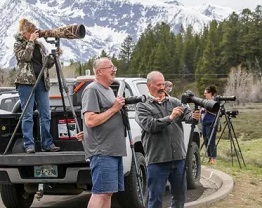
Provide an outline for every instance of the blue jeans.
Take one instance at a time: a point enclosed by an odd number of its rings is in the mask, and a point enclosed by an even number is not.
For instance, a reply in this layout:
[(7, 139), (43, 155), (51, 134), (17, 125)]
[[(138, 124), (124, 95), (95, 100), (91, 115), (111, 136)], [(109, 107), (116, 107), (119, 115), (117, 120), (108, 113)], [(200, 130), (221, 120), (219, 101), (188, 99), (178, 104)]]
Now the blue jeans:
[[(53, 143), (53, 139), (50, 133), (50, 113), (49, 94), (44, 85), (44, 81), (41, 79), (37, 86), (28, 106), (26, 110), (22, 119), (22, 130), (24, 142), (24, 148), (26, 149), (31, 148), (35, 148), (35, 144), (33, 136), (33, 129), (34, 121), (33, 122), (34, 103), (36, 102), (39, 115), (40, 130), (41, 138), (41, 146), (43, 150), (48, 150)], [(26, 104), (33, 88), (33, 85), (27, 85), (17, 84), (17, 88), (19, 95), (22, 110), (24, 110)]]
[[(207, 148), (207, 153), (209, 158), (216, 158), (217, 156), (216, 139), (216, 137), (218, 126), (213, 127), (213, 123), (214, 119), (204, 119), (202, 123), (202, 132), (206, 148)], [(211, 134), (213, 130), (213, 134), (211, 136)]]
[(149, 195), (148, 208), (162, 208), (163, 194), (164, 196), (166, 185), (168, 180), (171, 186), (171, 196), (172, 194), (171, 208), (183, 208), (184, 206), (186, 194), (186, 181), (185, 164), (185, 160), (176, 160), (176, 161), (161, 163), (149, 164), (147, 168), (148, 170), (148, 181)]

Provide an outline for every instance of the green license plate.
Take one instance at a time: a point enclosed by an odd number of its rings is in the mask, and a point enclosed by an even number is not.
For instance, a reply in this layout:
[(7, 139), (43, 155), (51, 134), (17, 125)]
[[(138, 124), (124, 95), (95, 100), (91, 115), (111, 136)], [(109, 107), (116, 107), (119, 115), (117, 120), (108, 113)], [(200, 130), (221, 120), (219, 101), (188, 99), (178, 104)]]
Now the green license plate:
[(57, 177), (58, 177), (58, 170), (57, 165), (45, 165), (41, 166), (34, 166), (34, 177), (40, 178)]

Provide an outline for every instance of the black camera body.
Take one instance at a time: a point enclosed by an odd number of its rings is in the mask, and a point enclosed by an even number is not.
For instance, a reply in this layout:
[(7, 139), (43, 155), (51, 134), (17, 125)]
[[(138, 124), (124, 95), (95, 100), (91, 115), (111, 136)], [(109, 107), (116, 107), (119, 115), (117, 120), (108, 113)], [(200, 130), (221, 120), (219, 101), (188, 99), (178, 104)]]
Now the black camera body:
[(211, 112), (215, 113), (219, 111), (220, 105), (218, 102), (211, 100), (202, 99), (193, 95), (195, 94), (189, 90), (185, 92), (187, 93), (183, 93), (181, 99), (182, 104), (193, 103), (196, 105), (200, 106), (206, 109)]
[(236, 118), (239, 113), (238, 110), (234, 110), (230, 111), (226, 111), (226, 114), (231, 117), (234, 118)]
[(136, 104), (140, 102), (145, 102), (146, 100), (146, 96), (144, 95), (140, 96), (132, 96), (125, 98), (125, 104)]
[(223, 115), (227, 115), (233, 118), (237, 118), (236, 117), (239, 113), (239, 111), (237, 110), (226, 111), (224, 108), (222, 111), (221, 109), (220, 116), (221, 118)]
[(239, 111), (237, 110), (234, 110), (230, 111), (226, 111), (226, 114), (230, 116), (235, 118), (239, 113)]

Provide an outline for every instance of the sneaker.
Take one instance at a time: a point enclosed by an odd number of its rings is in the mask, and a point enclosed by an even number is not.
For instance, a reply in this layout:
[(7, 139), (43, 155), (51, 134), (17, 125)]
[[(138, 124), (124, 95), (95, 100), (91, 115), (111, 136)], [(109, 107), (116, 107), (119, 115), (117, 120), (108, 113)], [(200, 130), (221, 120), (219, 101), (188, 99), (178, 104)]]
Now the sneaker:
[(30, 147), (26, 149), (26, 153), (35, 153), (35, 149), (32, 147)]

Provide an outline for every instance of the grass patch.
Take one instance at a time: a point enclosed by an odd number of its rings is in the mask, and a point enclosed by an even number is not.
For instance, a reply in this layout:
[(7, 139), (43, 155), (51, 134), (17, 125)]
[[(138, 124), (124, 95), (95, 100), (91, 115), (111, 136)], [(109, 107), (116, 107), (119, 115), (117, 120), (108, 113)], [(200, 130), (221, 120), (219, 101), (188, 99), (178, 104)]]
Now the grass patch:
[[(236, 138), (230, 139), (227, 128), (221, 137), (221, 132), (218, 132), (217, 137), (217, 143), (219, 139), (219, 142), (217, 146), (217, 164), (210, 166), (213, 168), (224, 172), (232, 176), (235, 183), (233, 192), (224, 200), (220, 202), (216, 202), (213, 207), (219, 208), (226, 207), (262, 207), (262, 201), (261, 197), (262, 189), (262, 123), (261, 119), (262, 113), (262, 104), (251, 104), (244, 106), (225, 106), (227, 111), (233, 110), (238, 110), (239, 114), (235, 118), (231, 118), (232, 123), (236, 134)], [(202, 148), (201, 154), (203, 165), (209, 166), (205, 152), (206, 148)], [(223, 130), (225, 119), (225, 115), (221, 119), (221, 125)], [(236, 151), (230, 148), (233, 140), (236, 147)], [(243, 161), (240, 155), (240, 151), (241, 151), (246, 167), (244, 166)], [(240, 167), (237, 158), (237, 154), (239, 157), (241, 168)], [(239, 148), (237, 145), (238, 142)]]
[[(244, 106), (226, 106), (227, 102), (225, 105), (226, 111), (237, 110), (240, 112), (235, 118), (230, 117), (236, 137), (232, 132), (233, 139), (231, 139), (228, 128), (227, 126), (222, 134), (222, 132), (226, 124), (226, 118), (224, 114), (220, 119), (220, 130), (217, 134), (217, 147), (218, 159), (223, 161), (231, 165), (233, 156), (233, 161), (236, 166), (239, 166), (236, 154), (237, 153), (241, 162), (243, 161), (240, 154), (241, 152), (247, 167), (255, 167), (260, 168), (260, 172), (262, 172), (262, 127), (262, 121), (261, 117), (262, 113), (262, 104), (251, 104)], [(234, 149), (233, 142), (234, 142), (236, 148), (236, 152)], [(231, 145), (233, 149), (231, 151)]]
[[(260, 168), (261, 174), (262, 172), (262, 150), (261, 152), (262, 146), (262, 139), (246, 140), (239, 140), (233, 139), (233, 140), (235, 144), (236, 150), (232, 147), (232, 150), (231, 148), (231, 144), (233, 147), (231, 140), (227, 140), (221, 139), (217, 146), (218, 158), (218, 159), (222, 159), (224, 161), (231, 163), (231, 162), (233, 158), (233, 164), (235, 164), (239, 167), (238, 161), (238, 157), (241, 163), (242, 163), (244, 159), (246, 166), (254, 166)], [(238, 141), (239, 147), (237, 146), (236, 141)], [(242, 160), (241, 153), (243, 157), (243, 159)]]
[[(261, 117), (262, 113), (262, 104), (248, 104), (250, 105), (242, 106), (233, 106), (235, 107), (225, 105), (226, 111), (237, 110), (239, 111), (239, 114), (235, 117), (237, 118), (230, 118), (231, 121), (237, 137), (240, 140), (262, 139), (262, 127), (261, 129), (262, 123)], [(220, 120), (220, 122), (222, 127), (222, 129), (225, 124), (225, 116), (221, 116), (223, 117)], [(228, 138), (228, 134), (227, 127), (222, 138)]]

